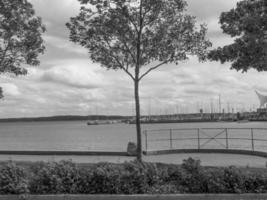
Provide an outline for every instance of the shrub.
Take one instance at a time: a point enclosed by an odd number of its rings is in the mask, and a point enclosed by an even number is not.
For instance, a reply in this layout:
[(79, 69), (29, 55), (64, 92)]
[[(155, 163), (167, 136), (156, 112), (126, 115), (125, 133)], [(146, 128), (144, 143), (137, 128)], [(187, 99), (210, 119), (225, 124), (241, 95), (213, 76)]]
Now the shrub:
[(244, 181), (246, 178), (239, 169), (233, 166), (232, 166), (224, 169), (224, 176), (223, 180), (225, 184), (226, 192), (231, 193), (240, 193), (245, 191), (244, 185)]
[(147, 192), (149, 188), (149, 186), (145, 169), (145, 167), (143, 164), (136, 161), (132, 162), (127, 162), (123, 164), (122, 174), (121, 175), (121, 189), (122, 193), (127, 194), (143, 194)]
[(216, 168), (216, 170), (214, 169), (210, 169), (205, 171), (205, 176), (203, 177), (204, 179), (203, 181), (205, 182), (206, 190), (207, 193), (225, 193), (227, 192), (226, 185), (225, 187), (226, 183), (224, 181), (224, 169), (222, 168)]
[(7, 162), (9, 163), (4, 164), (2, 168), (0, 170), (0, 194), (24, 194), (29, 192), (28, 187), (28, 181), (26, 177), (26, 175), (23, 170), (15, 165), (15, 163), (11, 162)]
[[(200, 193), (207, 192), (206, 186), (206, 182), (205, 175), (203, 168), (200, 164), (200, 160), (195, 160), (191, 158), (188, 159), (183, 161), (181, 168), (181, 176), (180, 180), (177, 181), (178, 186), (182, 192), (191, 193)], [(180, 183), (180, 188), (179, 186)]]
[(106, 163), (102, 163), (104, 164), (100, 164), (95, 168), (91, 171), (87, 171), (87, 173), (86, 177), (81, 177), (81, 181), (85, 178), (88, 183), (87, 184), (87, 188), (84, 188), (84, 190), (91, 194), (116, 194), (120, 193), (120, 187), (119, 189), (120, 183), (120, 179), (121, 173), (119, 169), (115, 166), (112, 164)]
[(91, 171), (89, 170), (84, 168), (80, 168), (82, 169), (79, 169), (78, 174), (79, 174), (79, 178), (77, 179), (76, 186), (76, 193), (79, 194), (90, 194), (91, 192), (91, 176), (92, 178)]
[(48, 163), (42, 162), (36, 163), (27, 168), (20, 168), (11, 162), (7, 163), (0, 168), (0, 194), (24, 194), (29, 192), (33, 194), (122, 194), (142, 194), (146, 193), (151, 194), (177, 193), (252, 193), (267, 192), (267, 175), (263, 173), (257, 174), (258, 170), (246, 169), (241, 170), (235, 167), (213, 167), (202, 167), (200, 161), (189, 158), (180, 165), (157, 164), (147, 163), (140, 163), (136, 161), (128, 162), (121, 164), (100, 163), (87, 166), (76, 165), (69, 161), (65, 161)]
[(73, 193), (77, 192), (76, 191), (76, 184), (79, 177), (78, 169), (77, 169), (76, 165), (69, 161), (60, 161), (62, 162), (41, 163), (35, 167), (37, 168), (32, 170), (34, 171), (33, 172), (32, 177), (30, 183), (30, 189), (31, 193), (44, 194)]
[(267, 178), (262, 175), (256, 174), (254, 174), (248, 173), (246, 179), (245, 177), (244, 184), (245, 192), (250, 193), (266, 193), (267, 191)]
[(140, 165), (142, 166), (146, 177), (146, 181), (149, 187), (160, 183), (161, 181), (162, 183), (161, 176), (162, 175), (156, 164), (152, 163), (144, 163)]
[(168, 166), (165, 166), (161, 172), (161, 176), (164, 182), (172, 181), (176, 182), (177, 180), (181, 180), (182, 174), (181, 167), (177, 165), (172, 165)]
[(80, 171), (80, 177), (79, 182), (77, 185), (80, 193), (101, 194), (135, 194), (146, 193), (149, 189), (151, 187), (155, 185), (159, 182), (159, 177), (157, 168), (155, 164), (144, 163), (142, 164), (136, 161), (132, 162), (125, 163), (121, 165), (117, 165), (108, 163), (101, 163), (89, 169), (84, 169)]

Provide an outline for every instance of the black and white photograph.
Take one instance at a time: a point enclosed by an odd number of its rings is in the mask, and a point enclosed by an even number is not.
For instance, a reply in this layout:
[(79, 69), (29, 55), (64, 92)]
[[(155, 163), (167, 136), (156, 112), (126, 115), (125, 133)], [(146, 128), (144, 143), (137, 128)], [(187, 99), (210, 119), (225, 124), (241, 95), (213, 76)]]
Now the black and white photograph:
[(267, 0), (0, 0), (0, 200), (186, 200), (265, 200), (267, 196)]

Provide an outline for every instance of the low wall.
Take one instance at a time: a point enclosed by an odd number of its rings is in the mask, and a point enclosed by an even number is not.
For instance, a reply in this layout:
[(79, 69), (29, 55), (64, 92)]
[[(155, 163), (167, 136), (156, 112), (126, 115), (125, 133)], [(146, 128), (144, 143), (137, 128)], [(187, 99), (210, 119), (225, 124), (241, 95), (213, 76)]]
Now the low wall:
[(147, 155), (159, 155), (170, 154), (189, 153), (212, 153), (229, 154), (233, 154), (250, 155), (257, 156), (267, 158), (267, 152), (253, 151), (247, 150), (229, 149), (172, 149), (168, 150), (158, 150), (144, 151), (144, 154)]
[(2, 150), (0, 151), (0, 155), (37, 155), (56, 156), (69, 156), (73, 155), (80, 156), (128, 156), (128, 154), (127, 152), (123, 152), (105, 151), (12, 151), (6, 150), (8, 151)]
[(240, 195), (232, 194), (207, 194), (209, 195), (203, 194), (198, 194), (192, 195), (194, 194), (189, 194), (187, 195), (129, 195), (131, 196), (123, 195), (44, 195), (14, 196), (10, 195), (4, 196), (0, 196), (0, 200), (23, 200), (21, 199), (30, 200), (266, 200), (267, 198), (267, 194), (244, 194)]

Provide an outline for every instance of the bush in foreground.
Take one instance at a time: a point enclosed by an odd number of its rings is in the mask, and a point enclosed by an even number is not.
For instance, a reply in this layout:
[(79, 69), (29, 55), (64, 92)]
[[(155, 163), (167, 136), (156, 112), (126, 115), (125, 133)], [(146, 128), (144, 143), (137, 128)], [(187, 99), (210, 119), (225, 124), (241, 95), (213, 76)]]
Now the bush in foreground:
[(143, 163), (135, 162), (127, 162), (123, 164), (116, 164), (106, 163), (92, 164), (85, 166), (75, 164), (70, 161), (65, 161), (48, 163), (42, 162), (32, 164), (31, 167), (25, 168), (20, 167), (11, 162), (3, 165), (0, 169), (0, 194), (22, 194), (26, 193), (37, 194), (146, 194), (181, 193), (263, 193), (267, 192), (267, 174), (248, 169), (241, 169), (234, 167), (202, 167), (199, 160), (189, 158), (180, 165)]
[(8, 162), (1, 167), (0, 172), (0, 194), (22, 194), (27, 193), (29, 192), (28, 185), (28, 181), (25, 172), (20, 168), (15, 165), (16, 164), (12, 162)]

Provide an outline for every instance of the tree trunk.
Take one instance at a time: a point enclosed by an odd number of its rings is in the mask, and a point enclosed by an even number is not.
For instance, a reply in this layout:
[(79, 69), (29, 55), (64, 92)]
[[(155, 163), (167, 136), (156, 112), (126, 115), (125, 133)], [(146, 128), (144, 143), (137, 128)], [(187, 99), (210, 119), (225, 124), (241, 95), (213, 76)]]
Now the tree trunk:
[(135, 80), (134, 83), (135, 83), (134, 87), (135, 95), (136, 114), (136, 125), (137, 141), (137, 160), (140, 162), (142, 162), (142, 136), (141, 131), (140, 114), (140, 109), (139, 92), (139, 80)]
[(3, 95), (3, 90), (1, 86), (0, 89), (0, 98), (1, 100), (4, 96)]
[(141, 49), (141, 37), (143, 25), (142, 12), (142, 0), (140, 0), (140, 20), (139, 24), (140, 28), (138, 32), (137, 45), (137, 54), (135, 72), (134, 88), (135, 92), (135, 96), (136, 112), (136, 123), (137, 141), (137, 161), (142, 162), (142, 136), (141, 132), (140, 113), (140, 108), (139, 89), (139, 77), (140, 67)]

